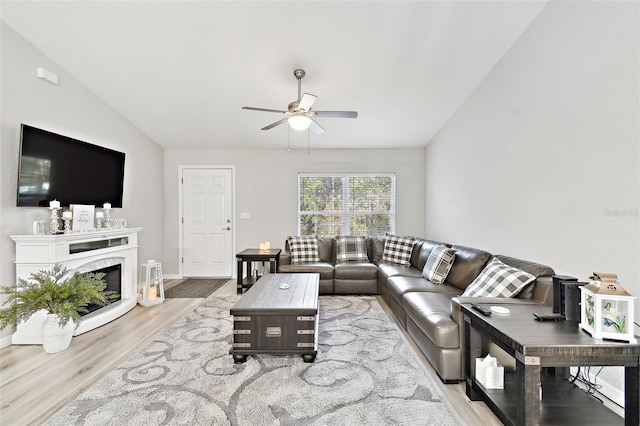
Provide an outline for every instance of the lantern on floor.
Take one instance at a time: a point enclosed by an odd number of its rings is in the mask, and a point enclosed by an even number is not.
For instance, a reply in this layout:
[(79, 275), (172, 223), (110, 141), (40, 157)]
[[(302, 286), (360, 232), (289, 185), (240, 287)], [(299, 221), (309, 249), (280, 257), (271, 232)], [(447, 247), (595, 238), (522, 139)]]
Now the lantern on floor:
[(626, 341), (632, 343), (638, 342), (634, 335), (634, 302), (636, 298), (628, 293), (617, 281), (617, 274), (594, 273), (592, 280), (589, 284), (580, 287), (581, 293), (581, 320), (579, 327), (589, 333), (593, 338)]
[(157, 262), (153, 259), (151, 259), (141, 265), (140, 274), (140, 278), (138, 284), (138, 303), (145, 306), (155, 305), (164, 301), (164, 289), (161, 263)]

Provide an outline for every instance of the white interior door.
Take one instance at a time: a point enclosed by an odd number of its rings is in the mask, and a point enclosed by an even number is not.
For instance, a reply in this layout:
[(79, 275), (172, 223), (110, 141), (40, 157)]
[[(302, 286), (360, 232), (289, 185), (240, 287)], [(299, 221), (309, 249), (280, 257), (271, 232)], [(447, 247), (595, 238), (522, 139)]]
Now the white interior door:
[(182, 276), (187, 277), (232, 277), (234, 256), (233, 249), (233, 174), (231, 168), (183, 168), (181, 177), (182, 189)]

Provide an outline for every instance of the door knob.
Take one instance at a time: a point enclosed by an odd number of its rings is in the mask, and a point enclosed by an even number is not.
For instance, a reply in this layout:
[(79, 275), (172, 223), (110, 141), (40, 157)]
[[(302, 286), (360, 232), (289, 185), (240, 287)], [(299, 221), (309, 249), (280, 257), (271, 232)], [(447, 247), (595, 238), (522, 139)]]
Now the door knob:
[(227, 231), (231, 230), (231, 227), (225, 227), (227, 228), (222, 228), (222, 230), (227, 230)]

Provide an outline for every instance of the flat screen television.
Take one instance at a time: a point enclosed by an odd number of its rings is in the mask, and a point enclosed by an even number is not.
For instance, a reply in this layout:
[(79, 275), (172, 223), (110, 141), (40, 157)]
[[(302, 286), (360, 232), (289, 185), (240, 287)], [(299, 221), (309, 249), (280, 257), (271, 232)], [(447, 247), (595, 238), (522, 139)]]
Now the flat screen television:
[(122, 207), (125, 154), (120, 152), (26, 125), (21, 124), (21, 143), (17, 195), (17, 207), (48, 207), (51, 200), (58, 200), (63, 207), (72, 204), (82, 204), (100, 206), (109, 201), (112, 207)]

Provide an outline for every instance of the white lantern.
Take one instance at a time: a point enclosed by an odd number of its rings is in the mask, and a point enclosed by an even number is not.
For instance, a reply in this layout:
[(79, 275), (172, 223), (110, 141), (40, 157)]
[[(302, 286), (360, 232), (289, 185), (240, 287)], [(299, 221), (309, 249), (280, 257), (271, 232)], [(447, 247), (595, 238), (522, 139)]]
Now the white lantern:
[(138, 285), (138, 303), (145, 306), (155, 305), (164, 301), (164, 289), (161, 263), (157, 262), (153, 259), (151, 259), (142, 264), (140, 270), (140, 277)]
[(598, 273), (594, 274), (595, 280), (586, 285), (580, 287), (581, 293), (581, 320), (579, 327), (587, 332), (597, 339), (607, 339), (625, 341), (632, 343), (637, 343), (634, 333), (634, 302), (636, 297), (629, 294), (618, 282), (616, 274), (607, 274)]

